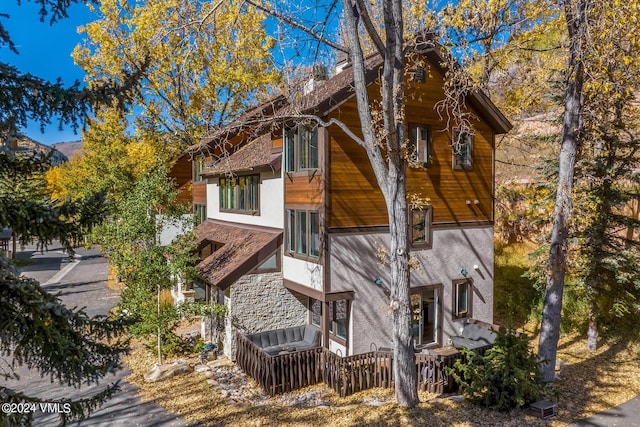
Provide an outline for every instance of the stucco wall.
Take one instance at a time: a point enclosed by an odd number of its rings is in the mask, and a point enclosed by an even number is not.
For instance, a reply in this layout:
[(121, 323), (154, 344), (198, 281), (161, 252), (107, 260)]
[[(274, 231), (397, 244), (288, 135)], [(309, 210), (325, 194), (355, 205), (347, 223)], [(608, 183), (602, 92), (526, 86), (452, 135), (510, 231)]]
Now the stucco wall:
[(283, 208), (284, 194), (284, 190), (282, 178), (280, 170), (273, 172), (264, 172), (260, 173), (259, 203), (259, 214), (255, 215), (251, 215), (236, 213), (220, 212), (220, 198), (219, 181), (217, 177), (209, 180), (207, 186), (207, 217), (226, 221), (278, 228), (284, 228), (284, 212)]
[[(456, 335), (463, 324), (463, 320), (452, 320), (452, 280), (463, 278), (460, 271), (464, 267), (468, 272), (467, 276), (473, 280), (472, 318), (492, 323), (493, 317), (493, 229), (490, 225), (481, 227), (441, 229), (433, 230), (433, 244), (431, 249), (411, 252), (418, 267), (411, 272), (411, 287), (443, 284), (443, 294), (441, 298), (443, 336), (441, 344), (446, 344), (449, 336)], [(388, 299), (381, 288), (373, 283), (376, 278), (380, 278), (384, 287), (390, 285), (390, 268), (381, 265), (380, 259), (376, 255), (378, 248), (388, 248), (388, 234), (335, 234), (330, 236), (331, 260), (331, 292), (355, 290), (350, 319), (350, 355), (369, 351), (371, 343), (386, 347), (392, 347), (391, 322), (391, 313)]]
[(303, 325), (307, 323), (307, 297), (292, 292), (284, 287), (281, 273), (265, 273), (261, 274), (247, 274), (233, 284), (228, 290), (225, 300), (227, 307), (227, 313), (225, 321), (225, 330), (224, 353), (230, 358), (235, 359), (235, 334), (237, 330), (252, 333), (287, 327)]
[(323, 287), (323, 266), (319, 264), (287, 256), (283, 256), (283, 270), (284, 278), (314, 289), (322, 291)]

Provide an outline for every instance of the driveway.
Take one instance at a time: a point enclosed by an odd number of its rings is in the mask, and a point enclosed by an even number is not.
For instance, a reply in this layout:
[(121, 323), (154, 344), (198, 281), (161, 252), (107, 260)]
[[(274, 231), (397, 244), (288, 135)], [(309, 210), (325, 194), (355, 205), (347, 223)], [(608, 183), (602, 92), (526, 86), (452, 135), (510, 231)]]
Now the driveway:
[[(18, 258), (31, 258), (34, 263), (21, 269), (22, 273), (39, 281), (48, 292), (58, 293), (68, 307), (85, 307), (85, 311), (91, 316), (108, 313), (119, 301), (119, 292), (106, 287), (108, 269), (106, 261), (98, 251), (79, 249), (75, 257), (71, 259), (57, 247), (51, 246), (47, 252), (41, 253), (29, 248), (18, 254)], [(71, 425), (88, 426), (118, 426), (122, 427), (137, 426), (154, 427), (185, 426), (189, 425), (185, 420), (167, 412), (157, 404), (143, 402), (136, 396), (137, 388), (123, 380), (129, 375), (129, 370), (122, 370), (104, 379), (101, 385), (84, 386), (79, 389), (70, 388), (39, 376), (37, 372), (19, 368), (20, 381), (5, 381), (10, 388), (47, 399), (87, 397), (103, 389), (105, 385), (120, 380), (120, 391), (86, 420)], [(52, 414), (36, 413), (34, 426), (47, 426), (57, 425), (57, 418)]]

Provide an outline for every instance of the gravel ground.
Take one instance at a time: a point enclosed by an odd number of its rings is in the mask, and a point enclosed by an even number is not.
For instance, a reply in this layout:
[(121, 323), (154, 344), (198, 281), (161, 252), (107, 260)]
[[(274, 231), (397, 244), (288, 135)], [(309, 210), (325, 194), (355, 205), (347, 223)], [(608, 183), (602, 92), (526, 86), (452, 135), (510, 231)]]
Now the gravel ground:
[[(188, 421), (204, 425), (283, 426), (374, 426), (378, 425), (473, 426), (565, 426), (571, 422), (618, 405), (640, 394), (640, 345), (625, 341), (602, 344), (598, 351), (587, 354), (585, 341), (576, 336), (569, 336), (561, 340), (558, 358), (562, 361), (561, 378), (548, 389), (548, 398), (558, 403), (559, 415), (549, 420), (541, 420), (528, 415), (523, 410), (515, 410), (509, 413), (498, 413), (476, 407), (454, 396), (438, 396), (420, 392), (420, 406), (410, 411), (393, 403), (393, 391), (385, 389), (373, 389), (342, 399), (323, 384), (270, 398), (232, 362), (217, 361), (185, 375), (159, 383), (146, 384), (141, 375), (152, 367), (154, 358), (141, 349), (136, 350), (125, 360), (134, 373), (127, 380), (139, 387), (141, 399), (154, 401), (173, 413), (181, 415)], [(198, 363), (195, 357), (191, 361), (195, 368)]]

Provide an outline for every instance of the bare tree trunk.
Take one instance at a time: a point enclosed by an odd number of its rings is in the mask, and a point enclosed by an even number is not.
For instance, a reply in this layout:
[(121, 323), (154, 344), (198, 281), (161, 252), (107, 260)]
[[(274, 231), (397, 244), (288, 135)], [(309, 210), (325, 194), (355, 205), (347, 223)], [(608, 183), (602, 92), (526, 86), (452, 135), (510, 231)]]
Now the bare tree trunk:
[[(404, 180), (405, 173), (401, 173), (392, 192), (394, 196), (388, 209), (389, 213), (391, 276), (391, 298), (393, 322), (394, 361), (395, 394), (396, 400), (399, 404), (411, 407), (415, 406), (419, 401), (417, 393), (418, 388), (415, 361), (415, 355), (411, 321), (410, 283), (408, 231), (408, 209), (406, 199), (406, 186)], [(394, 180), (393, 166), (389, 177)]]
[[(402, 6), (401, 0), (384, 0), (383, 5), (385, 28), (385, 44), (375, 43), (378, 48), (385, 47), (381, 53), (384, 59), (381, 83), (383, 131), (386, 154), (381, 151), (375, 128), (365, 79), (364, 58), (358, 34), (358, 27), (361, 17), (368, 15), (358, 12), (358, 1), (343, 0), (346, 36), (349, 44), (349, 53), (353, 68), (355, 93), (363, 138), (362, 145), (365, 149), (378, 183), (385, 199), (389, 218), (391, 275), (390, 295), (393, 321), (395, 394), (397, 403), (413, 408), (418, 402), (417, 379), (411, 322), (408, 227), (408, 206), (406, 190), (406, 160), (402, 149), (405, 138), (404, 97), (404, 64)], [(377, 34), (372, 34), (372, 40), (382, 40)], [(374, 31), (370, 25), (366, 31)]]
[(560, 326), (564, 282), (566, 267), (568, 230), (571, 211), (571, 193), (573, 188), (574, 172), (582, 122), (581, 118), (582, 108), (582, 94), (584, 77), (583, 54), (583, 46), (586, 32), (588, 0), (566, 0), (564, 6), (570, 41), (570, 52), (567, 70), (567, 85), (558, 178), (557, 192), (554, 210), (554, 216), (548, 265), (548, 274), (538, 349), (539, 356), (544, 362), (541, 369), (544, 381), (553, 381), (555, 377), (555, 366)]

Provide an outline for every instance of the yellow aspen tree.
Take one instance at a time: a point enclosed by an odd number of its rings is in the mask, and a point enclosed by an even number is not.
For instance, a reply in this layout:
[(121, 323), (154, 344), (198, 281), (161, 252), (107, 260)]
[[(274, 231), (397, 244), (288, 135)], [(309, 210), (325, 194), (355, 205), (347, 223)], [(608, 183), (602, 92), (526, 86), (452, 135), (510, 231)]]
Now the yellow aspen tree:
[(262, 14), (246, 7), (240, 2), (222, 1), (152, 0), (133, 4), (125, 0), (104, 0), (96, 11), (101, 17), (80, 30), (88, 36), (84, 43), (76, 47), (73, 56), (78, 65), (86, 71), (89, 86), (99, 86), (106, 81), (122, 83), (133, 70), (143, 76), (138, 83), (138, 92), (133, 104), (134, 112), (146, 126), (169, 135), (174, 143), (182, 147), (195, 143), (208, 131), (227, 122), (266, 92), (280, 77), (272, 63), (270, 50), (274, 42), (266, 33)]

